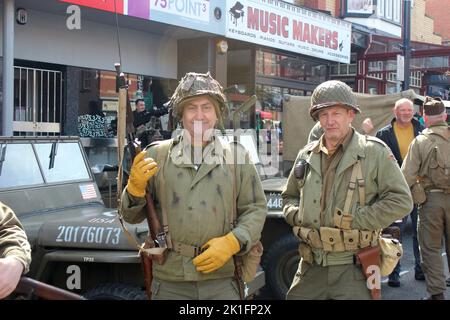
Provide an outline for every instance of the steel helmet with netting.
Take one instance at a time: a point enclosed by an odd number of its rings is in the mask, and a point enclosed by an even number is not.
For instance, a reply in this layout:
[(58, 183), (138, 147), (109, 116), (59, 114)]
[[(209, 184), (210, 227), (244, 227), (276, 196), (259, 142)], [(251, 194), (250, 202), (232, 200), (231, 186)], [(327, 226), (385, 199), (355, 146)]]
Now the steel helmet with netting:
[(226, 98), (223, 92), (223, 89), (219, 82), (212, 78), (208, 71), (206, 74), (190, 72), (185, 75), (180, 81), (174, 93), (166, 105), (167, 106), (172, 109), (172, 114), (178, 122), (182, 117), (184, 103), (189, 99), (205, 95), (213, 99), (217, 104), (217, 108), (216, 112), (219, 119), (219, 123), (222, 123), (222, 120), (227, 117), (228, 111), (228, 107)]
[(311, 101), (310, 114), (313, 119), (317, 121), (318, 119), (318, 111), (325, 108), (335, 106), (344, 106), (349, 108), (353, 110), (357, 113), (361, 112), (351, 88), (348, 85), (341, 81), (334, 80), (330, 80), (323, 83), (316, 87), (311, 97)]

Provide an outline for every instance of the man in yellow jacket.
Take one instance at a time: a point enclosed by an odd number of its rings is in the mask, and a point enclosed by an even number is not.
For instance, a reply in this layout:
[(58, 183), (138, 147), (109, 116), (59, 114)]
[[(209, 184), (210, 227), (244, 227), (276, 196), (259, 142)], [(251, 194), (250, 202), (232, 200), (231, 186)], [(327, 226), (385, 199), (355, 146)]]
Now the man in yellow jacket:
[(294, 227), (294, 233), (302, 240), (299, 249), (301, 256), (299, 267), (286, 299), (371, 299), (371, 295), (360, 265), (355, 264), (355, 254), (362, 248), (377, 245), (380, 230), (409, 213), (413, 205), (409, 189), (393, 155), (383, 142), (376, 138), (359, 134), (351, 125), (356, 113), (360, 111), (352, 91), (345, 83), (338, 81), (327, 81), (318, 86), (314, 91), (311, 100), (310, 114), (315, 121), (319, 120), (324, 133), (319, 140), (310, 143), (300, 150), (283, 192), (283, 211), (287, 222)]

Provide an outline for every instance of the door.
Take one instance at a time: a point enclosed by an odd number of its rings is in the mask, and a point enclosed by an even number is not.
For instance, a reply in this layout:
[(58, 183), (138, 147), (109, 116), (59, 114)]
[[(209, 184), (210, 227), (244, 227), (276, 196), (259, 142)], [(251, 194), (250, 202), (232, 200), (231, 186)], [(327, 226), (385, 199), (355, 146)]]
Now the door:
[(60, 134), (63, 114), (62, 110), (63, 100), (63, 83), (61, 71), (14, 66), (14, 116), (13, 127), (14, 135), (35, 135), (48, 136)]

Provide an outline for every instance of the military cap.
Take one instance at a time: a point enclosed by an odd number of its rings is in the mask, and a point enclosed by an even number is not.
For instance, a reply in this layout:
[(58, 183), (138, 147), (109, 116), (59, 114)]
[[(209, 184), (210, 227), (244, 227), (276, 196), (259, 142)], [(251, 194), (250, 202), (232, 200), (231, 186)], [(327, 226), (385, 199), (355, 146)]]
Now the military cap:
[(426, 96), (425, 99), (423, 106), (424, 108), (424, 114), (429, 116), (442, 114), (445, 110), (445, 107), (443, 101), (438, 97), (432, 97)]

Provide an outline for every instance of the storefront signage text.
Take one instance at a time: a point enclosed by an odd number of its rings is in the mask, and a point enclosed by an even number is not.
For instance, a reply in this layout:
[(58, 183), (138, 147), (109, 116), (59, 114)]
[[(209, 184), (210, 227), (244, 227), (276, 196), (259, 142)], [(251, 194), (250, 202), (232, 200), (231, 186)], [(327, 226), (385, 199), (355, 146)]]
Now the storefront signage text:
[(350, 59), (351, 31), (351, 24), (347, 22), (333, 18), (329, 16), (311, 11), (279, 1), (261, 0), (243, 0), (239, 1), (227, 0), (227, 10), (230, 16), (227, 22), (226, 36), (232, 38), (308, 55), (316, 56), (323, 59), (349, 63)]

